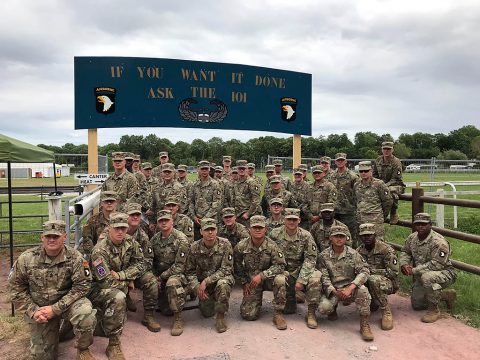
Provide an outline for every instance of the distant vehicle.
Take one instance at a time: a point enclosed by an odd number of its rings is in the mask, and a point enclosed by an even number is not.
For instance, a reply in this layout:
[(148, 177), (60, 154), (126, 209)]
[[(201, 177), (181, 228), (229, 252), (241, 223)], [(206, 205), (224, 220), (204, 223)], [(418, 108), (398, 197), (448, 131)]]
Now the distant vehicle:
[(416, 164), (410, 164), (406, 166), (405, 171), (408, 172), (412, 172), (419, 171), (421, 170), (421, 166)]
[(450, 165), (449, 169), (454, 171), (470, 169), (473, 168), (467, 165)]

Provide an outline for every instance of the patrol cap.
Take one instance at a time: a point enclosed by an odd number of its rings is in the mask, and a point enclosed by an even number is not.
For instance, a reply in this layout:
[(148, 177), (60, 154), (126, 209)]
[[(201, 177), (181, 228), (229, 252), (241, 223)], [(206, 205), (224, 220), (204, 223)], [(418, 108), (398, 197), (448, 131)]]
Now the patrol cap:
[(320, 205), (320, 212), (328, 211), (333, 212), (334, 210), (334, 203), (324, 203)]
[(60, 236), (65, 234), (66, 225), (64, 221), (60, 220), (55, 220), (51, 221), (48, 221), (43, 224), (43, 235), (58, 235)]
[(232, 170), (232, 174), (238, 174), (238, 171), (237, 167), (233, 167)]
[(334, 236), (335, 235), (342, 235), (346, 237), (348, 236), (347, 233), (347, 231), (344, 226), (337, 225), (333, 225), (331, 228), (331, 230), (330, 235)]
[(279, 175), (274, 175), (270, 177), (269, 180), (270, 183), (278, 183), (282, 182), (282, 177)]
[(284, 211), (284, 216), (286, 219), (293, 218), (299, 219), (300, 217), (300, 209), (292, 208), (286, 208)]
[(312, 167), (312, 173), (321, 172), (325, 171), (324, 170), (324, 167), (321, 165), (316, 165)]
[(216, 166), (215, 168), (215, 172), (223, 172), (223, 167), (221, 166)]
[(103, 201), (112, 200), (117, 201), (118, 197), (117, 193), (114, 191), (102, 191), (100, 196), (100, 200)]
[(165, 202), (165, 205), (171, 205), (169, 204), (179, 205), (179, 203), (175, 197), (168, 197)]
[(360, 162), (359, 163), (359, 170), (371, 170), (372, 166), (371, 168), (371, 161), (362, 161)]
[(110, 215), (109, 223), (113, 228), (122, 227), (128, 227), (128, 215), (124, 213), (118, 212)]
[(250, 218), (250, 227), (261, 227), (265, 228), (266, 226), (266, 219), (264, 216), (260, 215), (255, 215)]
[(201, 223), (201, 230), (204, 230), (212, 228), (217, 228), (216, 222), (214, 219), (210, 218), (202, 218)]
[(320, 158), (320, 162), (323, 163), (331, 163), (331, 158), (327, 156), (324, 156)]
[(130, 152), (125, 152), (125, 160), (133, 160), (134, 158), (134, 154)]
[(164, 163), (162, 167), (162, 172), (169, 171), (169, 172), (173, 172), (175, 171), (175, 167), (174, 164), (170, 163)]
[(345, 154), (347, 153), (337, 153), (335, 156), (335, 160), (346, 160), (347, 155)]
[(221, 212), (223, 217), (235, 216), (235, 209), (232, 207), (226, 207), (228, 208), (223, 208)]
[(209, 166), (210, 164), (210, 168), (214, 168), (213, 169), (216, 167), (216, 163), (210, 162)]
[(275, 169), (274, 165), (266, 165), (265, 167), (265, 171), (268, 172), (274, 172), (275, 170)]
[(138, 154), (134, 154), (133, 156), (133, 160), (136, 161), (140, 161), (140, 155)]
[(237, 160), (236, 163), (237, 168), (246, 168), (247, 166), (247, 161), (245, 160)]
[(382, 149), (385, 148), (393, 148), (394, 143), (390, 141), (384, 141), (386, 142), (382, 142)]
[(121, 152), (113, 152), (111, 156), (113, 161), (118, 160), (125, 160), (125, 153)]
[(141, 164), (141, 168), (144, 170), (147, 170), (152, 169), (152, 164), (149, 162), (145, 162)]
[(187, 165), (181, 164), (177, 166), (177, 171), (185, 171), (186, 173), (187, 169)]
[(279, 204), (283, 206), (283, 199), (279, 198), (272, 198), (271, 200), (270, 198), (269, 204), (270, 206), (274, 204)]
[(222, 159), (224, 161), (230, 161), (231, 163), (231, 156), (225, 155), (227, 156), (223, 156)]
[(298, 168), (302, 171), (308, 171), (308, 165), (306, 164), (300, 164)]
[(168, 157), (168, 152), (162, 151), (163, 152), (159, 152), (159, 156), (160, 158), (164, 157)]
[(199, 167), (197, 168), (210, 168), (210, 162), (205, 160), (203, 160), (199, 162), (197, 166)]
[(431, 218), (430, 214), (426, 213), (417, 213), (414, 217), (413, 223), (429, 223), (431, 222)]
[(157, 213), (157, 223), (160, 220), (164, 219), (171, 220), (172, 218), (172, 212), (169, 210), (159, 210)]
[(375, 234), (375, 224), (369, 223), (364, 223), (359, 226), (359, 235), (366, 235)]
[(256, 167), (257, 166), (253, 163), (248, 163), (247, 166), (248, 168), (252, 168), (255, 169)]
[(136, 214), (141, 214), (141, 205), (137, 203), (135, 203), (131, 202), (133, 203), (128, 203), (126, 209), (127, 211), (125, 212), (129, 215)]
[(273, 163), (274, 166), (281, 166), (283, 165), (283, 161), (280, 159), (274, 159), (272, 163)]
[(303, 175), (303, 170), (299, 168), (294, 168), (293, 170), (293, 174), (299, 174)]

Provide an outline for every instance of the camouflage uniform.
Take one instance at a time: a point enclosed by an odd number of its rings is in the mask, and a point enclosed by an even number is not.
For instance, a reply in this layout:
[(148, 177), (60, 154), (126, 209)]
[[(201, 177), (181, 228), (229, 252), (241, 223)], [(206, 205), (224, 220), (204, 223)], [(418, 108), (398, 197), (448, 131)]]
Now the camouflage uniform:
[(230, 229), (224, 224), (221, 225), (218, 230), (218, 236), (228, 239), (232, 246), (232, 248), (236, 246), (240, 241), (246, 238), (249, 238), (250, 236), (248, 229), (243, 225), (237, 222), (233, 225), (233, 229)]
[(167, 183), (163, 180), (153, 191), (153, 196), (152, 207), (151, 209), (153, 214), (149, 217), (149, 221), (154, 223), (156, 220), (156, 215), (158, 211), (163, 209), (165, 205), (168, 198), (175, 198), (179, 206), (179, 212), (181, 213), (184, 208), (188, 207), (187, 201), (187, 197), (186, 188), (173, 179), (171, 182)]
[(330, 182), (324, 179), (323, 178), (320, 182), (315, 182), (311, 185), (308, 197), (308, 205), (306, 208), (306, 217), (310, 220), (314, 215), (320, 216), (320, 208), (321, 204), (326, 203), (336, 203), (337, 199), (337, 190), (335, 186)]
[(272, 291), (274, 296), (273, 305), (274, 310), (279, 311), (283, 311), (285, 306), (286, 298), (286, 279), (284, 271), (286, 265), (285, 258), (274, 241), (266, 236), (263, 242), (259, 247), (254, 246), (249, 238), (242, 240), (234, 249), (234, 261), (235, 275), (243, 285), (249, 283), (253, 277), (260, 273), (263, 281), (257, 287), (252, 289), (249, 296), (244, 296), (240, 308), (241, 317), (247, 320), (255, 320), (259, 317), (262, 304), (263, 291), (267, 290)]
[(205, 279), (207, 286), (206, 290), (209, 297), (205, 300), (199, 300), (199, 309), (204, 317), (210, 317), (217, 313), (223, 314), (228, 311), (230, 294), (235, 281), (233, 275), (233, 251), (230, 242), (225, 238), (217, 237), (212, 248), (208, 248), (203, 244), (202, 240), (198, 240), (191, 245), (186, 267), (186, 275), (188, 283), (188, 287), (196, 294), (200, 283)]
[[(297, 204), (294, 199), (292, 193), (282, 188), (280, 190), (276, 191), (271, 188), (264, 193), (262, 199), (261, 204), (263, 212), (266, 217), (270, 216), (269, 203), (271, 199), (275, 198), (279, 198), (283, 200), (283, 204), (285, 208), (289, 207), (290, 208), (297, 208)], [(279, 176), (272, 176), (274, 182), (279, 182), (275, 179)]]
[(400, 160), (393, 155), (387, 160), (382, 156), (377, 157), (372, 167), (373, 169), (373, 176), (378, 179), (382, 180), (387, 186), (391, 192), (396, 194), (398, 199), (398, 194), (404, 193), (405, 185), (403, 182), (402, 173), (402, 164)]
[(321, 219), (314, 224), (311, 228), (310, 232), (314, 239), (318, 249), (318, 254), (319, 254), (326, 249), (330, 247), (331, 243), (329, 238), (331, 233), (331, 228), (334, 226), (340, 226), (344, 227), (347, 233), (347, 245), (351, 246), (352, 242), (351, 235), (347, 226), (341, 222), (337, 220), (333, 220), (333, 223), (330, 225), (325, 224), (323, 220)]
[[(297, 208), (301, 209), (301, 221), (300, 226), (308, 231), (309, 227), (308, 220), (306, 216), (308, 205), (308, 197), (310, 186), (305, 180), (303, 180), (299, 182), (294, 181), (291, 186), (291, 191), (293, 198), (294, 203), (295, 203)], [(302, 173), (302, 171), (299, 172)]]
[(187, 216), (186, 215), (177, 213), (173, 225), (176, 230), (180, 231), (186, 236), (189, 243), (193, 243), (195, 239), (194, 238), (194, 224), (192, 220)]
[[(233, 184), (233, 192), (232, 197), (233, 203), (232, 205), (235, 209), (237, 221), (246, 224), (249, 223), (240, 217), (245, 213), (248, 213), (249, 217), (254, 215), (261, 214), (260, 201), (260, 193), (261, 189), (255, 181), (247, 176), (243, 179), (240, 179)], [(246, 166), (246, 161), (242, 160), (237, 161), (237, 166)]]
[(440, 299), (441, 294), (441, 290), (454, 283), (456, 279), (456, 274), (451, 263), (450, 258), (451, 252), (450, 245), (444, 237), (431, 229), (430, 234), (423, 241), (418, 238), (418, 233), (416, 232), (409, 235), (402, 249), (399, 262), (401, 267), (409, 264), (413, 266), (413, 282), (411, 299), (412, 307), (416, 310), (426, 309), (429, 303), (437, 305)]
[(278, 220), (275, 220), (271, 217), (269, 217), (266, 221), (267, 231), (267, 235), (269, 235), (273, 229), (280, 227), (284, 225), (284, 217), (282, 214)]
[(103, 211), (100, 210), (100, 212), (96, 214), (89, 218), (89, 219), (82, 229), (82, 235), (83, 239), (79, 246), (78, 250), (83, 254), (86, 255), (85, 259), (89, 259), (89, 258), (94, 246), (96, 245), (98, 241), (100, 236), (109, 225), (109, 219), (105, 218)]
[(217, 214), (220, 208), (222, 199), (222, 191), (219, 183), (215, 180), (209, 177), (205, 182), (199, 179), (193, 184), (191, 190), (189, 208), (190, 216), (193, 220), (194, 215), (200, 218), (207, 217), (217, 219)]
[[(95, 313), (89, 300), (85, 297), (90, 290), (91, 275), (88, 263), (79, 252), (65, 245), (59, 254), (53, 259), (48, 257), (42, 244), (21, 254), (14, 265), (8, 279), (11, 298), (17, 309), (25, 311), (25, 319), (29, 326), (31, 335), (31, 343), (30, 352), (33, 359), (57, 359), (60, 322), (61, 318), (71, 323), (76, 337), (76, 347), (82, 351), (87, 349), (93, 342), (93, 333), (96, 324)], [(51, 306), (55, 316), (46, 323), (37, 323), (33, 318), (34, 313), (42, 306)], [(59, 221), (44, 223), (44, 232), (58, 229)], [(65, 233), (65, 225), (62, 221), (61, 227), (64, 227), (60, 232)]]
[(102, 191), (115, 191), (118, 196), (118, 209), (120, 210), (124, 209), (125, 205), (130, 198), (135, 198), (137, 193), (139, 192), (139, 186), (135, 176), (126, 170), (122, 174), (118, 175), (114, 174), (109, 176), (102, 185)]
[(185, 303), (185, 288), (188, 284), (184, 274), (186, 261), (189, 250), (189, 243), (187, 237), (181, 232), (173, 228), (171, 234), (165, 239), (159, 231), (152, 239), (152, 244), (154, 252), (153, 269), (155, 274), (159, 279), (160, 286), (159, 303), (160, 311), (164, 314), (168, 314), (172, 312), (181, 312)]
[(359, 179), (358, 175), (354, 172), (346, 168), (341, 174), (338, 170), (334, 173), (335, 175), (333, 182), (338, 192), (337, 201), (335, 208), (335, 218), (341, 222), (347, 225), (352, 236), (352, 240), (355, 245), (358, 243), (357, 238), (358, 227), (355, 216), (355, 206), (354, 185)]

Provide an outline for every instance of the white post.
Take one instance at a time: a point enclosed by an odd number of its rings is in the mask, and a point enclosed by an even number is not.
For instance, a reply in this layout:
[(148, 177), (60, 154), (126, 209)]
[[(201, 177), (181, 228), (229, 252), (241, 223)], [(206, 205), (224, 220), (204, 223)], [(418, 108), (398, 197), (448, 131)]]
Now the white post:
[[(437, 204), (436, 209), (436, 225), (439, 227), (444, 228), (444, 205), (442, 204)], [(438, 196), (441, 198), (443, 198), (445, 197), (445, 193), (444, 189), (437, 189)]]
[(48, 207), (49, 221), (58, 220), (62, 220), (61, 198), (61, 197), (62, 196), (49, 196), (47, 197), (48, 203)]

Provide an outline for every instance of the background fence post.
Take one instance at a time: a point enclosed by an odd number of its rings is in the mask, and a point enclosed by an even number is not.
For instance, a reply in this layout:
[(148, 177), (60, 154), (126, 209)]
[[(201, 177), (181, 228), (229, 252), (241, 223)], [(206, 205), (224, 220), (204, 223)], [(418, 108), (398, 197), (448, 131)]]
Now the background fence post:
[[(442, 204), (437, 204), (436, 207), (436, 225), (439, 227), (443, 228), (445, 227), (444, 216), (444, 205)], [(437, 189), (437, 191), (439, 198), (443, 198), (445, 197), (445, 193), (444, 189)]]
[(415, 213), (416, 214), (424, 211), (424, 204), (420, 197), (424, 195), (424, 189), (420, 187), (420, 183), (418, 181), (415, 188), (412, 188), (412, 224)]

